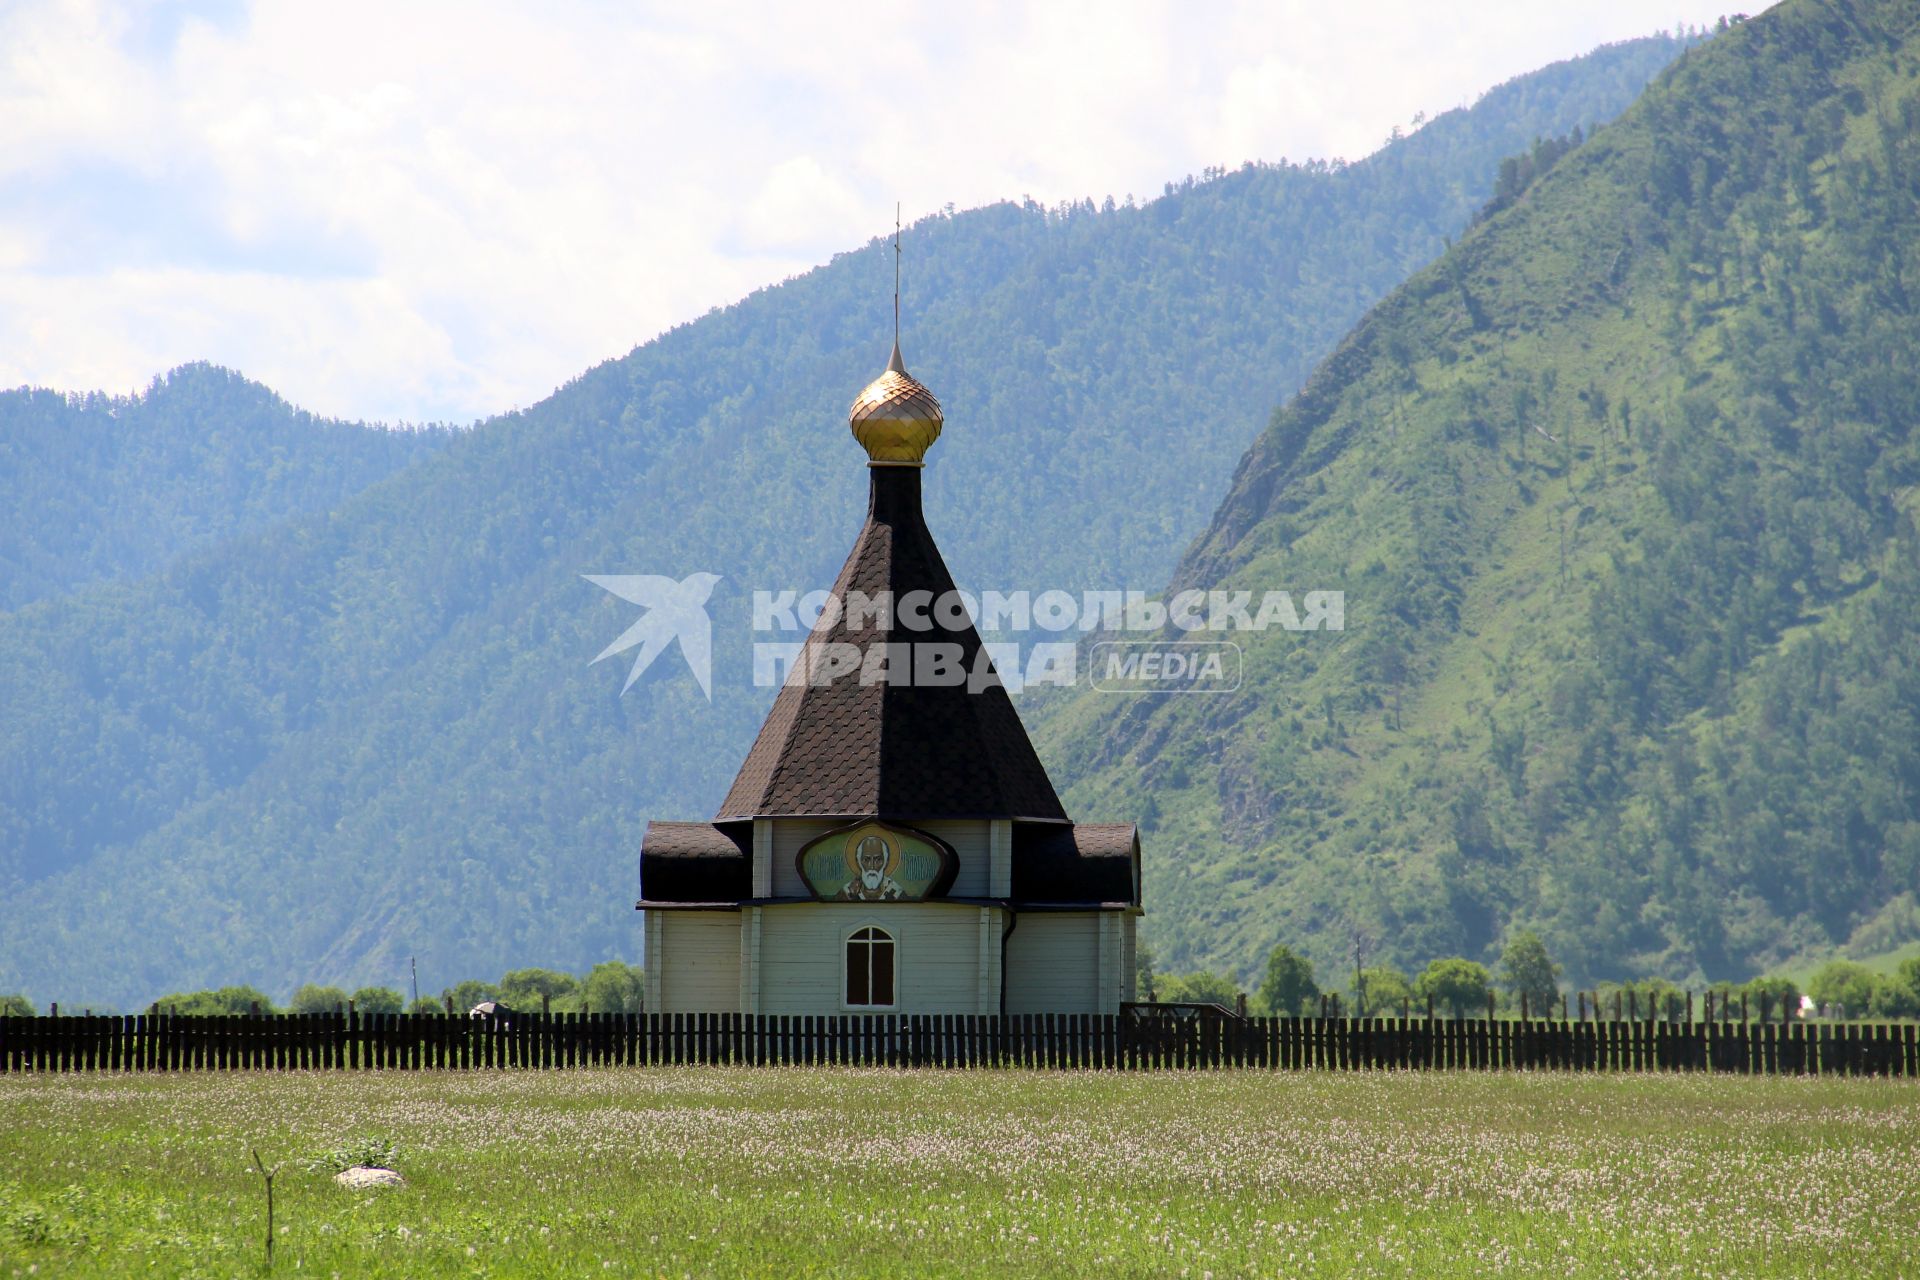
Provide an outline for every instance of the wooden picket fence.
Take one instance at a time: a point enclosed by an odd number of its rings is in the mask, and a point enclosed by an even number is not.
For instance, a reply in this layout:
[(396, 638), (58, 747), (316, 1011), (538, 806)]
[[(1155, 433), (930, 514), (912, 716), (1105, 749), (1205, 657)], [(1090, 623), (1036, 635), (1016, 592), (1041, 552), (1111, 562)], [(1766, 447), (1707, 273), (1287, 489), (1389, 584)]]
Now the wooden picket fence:
[(693, 1063), (1122, 1069), (1705, 1071), (1741, 1074), (1920, 1076), (1916, 1026), (1816, 1023), (1368, 1018), (1137, 1017), (1130, 1015), (916, 1015), (817, 1017), (726, 1014), (518, 1014), (504, 1021), (348, 1012), (258, 1016), (173, 1015), (0, 1017), (0, 1072), (115, 1072), (536, 1069)]

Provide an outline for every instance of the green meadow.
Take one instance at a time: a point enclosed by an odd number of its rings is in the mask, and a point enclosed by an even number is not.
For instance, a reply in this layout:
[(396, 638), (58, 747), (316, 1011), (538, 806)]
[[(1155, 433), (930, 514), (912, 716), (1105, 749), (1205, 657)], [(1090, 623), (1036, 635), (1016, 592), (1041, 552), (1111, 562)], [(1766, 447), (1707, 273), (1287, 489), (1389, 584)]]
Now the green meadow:
[[(804, 1275), (1192, 1275), (1911, 1275), (1920, 1243), (1920, 1093), (1907, 1081), (1716, 1077), (1269, 1073), (1139, 1074), (676, 1068), (513, 1074), (329, 1074), (0, 1078), (0, 1276), (251, 1276), (265, 1273), (263, 1184), (249, 1151), (277, 1166), (273, 1273), (322, 1277)], [(391, 1146), (405, 1188), (354, 1192), (331, 1181), (344, 1151)]]

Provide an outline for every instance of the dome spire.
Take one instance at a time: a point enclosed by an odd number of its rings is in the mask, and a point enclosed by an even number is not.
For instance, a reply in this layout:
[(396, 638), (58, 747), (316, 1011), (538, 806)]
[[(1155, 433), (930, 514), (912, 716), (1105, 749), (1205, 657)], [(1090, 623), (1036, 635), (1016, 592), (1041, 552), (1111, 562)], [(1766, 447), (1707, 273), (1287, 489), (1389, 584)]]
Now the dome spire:
[(848, 427), (868, 454), (871, 466), (923, 466), (926, 452), (941, 434), (944, 420), (939, 402), (926, 387), (908, 375), (899, 345), (899, 318), (901, 241), (898, 205), (896, 209), (894, 319), (894, 339), (890, 358), (883, 373), (863, 389), (850, 408)]

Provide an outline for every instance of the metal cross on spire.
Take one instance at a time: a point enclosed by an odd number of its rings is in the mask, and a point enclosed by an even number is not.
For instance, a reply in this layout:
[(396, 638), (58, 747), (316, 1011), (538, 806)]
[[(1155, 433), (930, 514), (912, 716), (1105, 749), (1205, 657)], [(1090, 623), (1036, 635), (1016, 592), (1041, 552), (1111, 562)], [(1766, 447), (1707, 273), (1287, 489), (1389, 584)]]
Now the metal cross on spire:
[(900, 203), (896, 201), (896, 233), (895, 240), (896, 262), (894, 301), (894, 342), (897, 349), (899, 337), (900, 287), (901, 257), (901, 232)]

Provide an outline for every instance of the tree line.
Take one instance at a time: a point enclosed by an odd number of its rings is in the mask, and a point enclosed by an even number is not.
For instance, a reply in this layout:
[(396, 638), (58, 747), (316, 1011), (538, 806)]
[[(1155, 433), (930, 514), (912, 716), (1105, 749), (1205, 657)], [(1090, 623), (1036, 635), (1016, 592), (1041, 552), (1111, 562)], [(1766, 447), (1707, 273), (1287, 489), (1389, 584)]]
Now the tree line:
[[(350, 991), (340, 986), (308, 983), (297, 988), (283, 1007), (254, 986), (244, 984), (166, 994), (150, 1006), (166, 1013), (201, 1016), (329, 1012), (350, 1007), (361, 1014), (396, 1014), (402, 1012), (462, 1016), (486, 1001), (517, 1009), (549, 1009), (553, 1012), (644, 1013), (644, 969), (615, 960), (598, 963), (582, 976), (536, 966), (509, 970), (498, 981), (465, 980), (444, 988), (437, 996), (423, 995), (409, 1002), (404, 992), (383, 986), (366, 986)], [(23, 995), (0, 995), (0, 1015), (32, 1016), (40, 1011)]]
[[(1494, 1008), (1515, 1016), (1524, 1009), (1539, 1017), (1556, 1014), (1567, 999), (1590, 999), (1592, 1010), (1603, 1013), (1616, 1004), (1654, 1016), (1679, 1016), (1691, 993), (1662, 977), (1648, 977), (1628, 982), (1601, 982), (1588, 992), (1569, 992), (1559, 983), (1562, 971), (1537, 933), (1521, 929), (1505, 943), (1497, 972), (1462, 956), (1437, 957), (1412, 977), (1392, 964), (1356, 967), (1344, 992), (1336, 983), (1322, 988), (1310, 959), (1286, 944), (1277, 945), (1269, 955), (1261, 980), (1247, 1002), (1248, 1012), (1268, 1016), (1306, 1016), (1330, 1005), (1357, 1016), (1386, 1016), (1431, 1005), (1435, 1012), (1457, 1018), (1479, 1016)], [(1804, 996), (1819, 1016), (1839, 1018), (1920, 1019), (1920, 955), (1904, 959), (1892, 973), (1879, 973), (1858, 962), (1835, 958), (1814, 971), (1804, 987), (1783, 975), (1760, 976), (1743, 983), (1715, 982), (1703, 992), (1725, 1011), (1741, 1007), (1760, 1017), (1799, 1016)], [(1216, 1003), (1234, 1009), (1244, 993), (1235, 978), (1208, 970), (1177, 976), (1156, 975), (1150, 948), (1142, 944), (1136, 954), (1136, 990), (1148, 1001)]]

